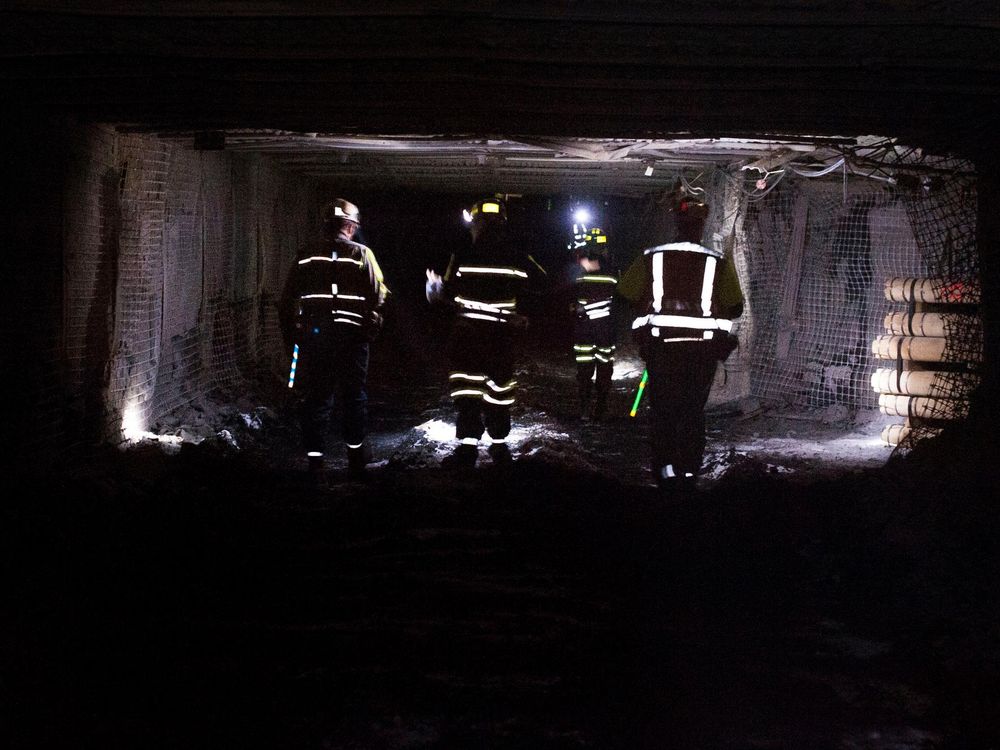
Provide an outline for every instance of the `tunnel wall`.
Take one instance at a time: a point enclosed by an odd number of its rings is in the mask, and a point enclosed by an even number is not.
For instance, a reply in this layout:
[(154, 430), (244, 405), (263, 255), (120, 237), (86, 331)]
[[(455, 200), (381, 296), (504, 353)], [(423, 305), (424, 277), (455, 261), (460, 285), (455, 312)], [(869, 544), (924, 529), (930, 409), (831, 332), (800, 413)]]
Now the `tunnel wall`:
[(36, 377), (27, 378), (34, 409), (21, 437), (23, 447), (34, 456), (57, 454), (77, 446), (122, 440), (123, 429), (148, 430), (167, 414), (216, 388), (234, 389), (261, 378), (275, 378), (284, 357), (274, 305), (300, 245), (308, 240), (317, 220), (318, 188), (312, 181), (284, 173), (261, 159), (218, 151), (196, 151), (152, 136), (120, 133), (108, 126), (66, 126), (52, 134), (59, 144), (46, 158), (45, 178), (37, 178), (37, 194), (21, 196), (22, 210), (34, 218), (21, 231), (27, 262), (17, 269), (21, 288), (44, 292), (43, 315), (22, 314), (38, 332), (30, 358)]
[(851, 409), (874, 409), (879, 399), (868, 381), (877, 365), (870, 351), (873, 338), (882, 333), (885, 313), (903, 308), (884, 299), (885, 278), (934, 275), (956, 278), (977, 278), (976, 219), (977, 201), (974, 181), (958, 177), (934, 186), (934, 190), (909, 190), (858, 177), (840, 181), (791, 178), (759, 200), (744, 199), (733, 226), (736, 261), (746, 299), (744, 314), (736, 326), (741, 346), (725, 364), (729, 381), (726, 395), (752, 396), (769, 402), (819, 408), (839, 403)]

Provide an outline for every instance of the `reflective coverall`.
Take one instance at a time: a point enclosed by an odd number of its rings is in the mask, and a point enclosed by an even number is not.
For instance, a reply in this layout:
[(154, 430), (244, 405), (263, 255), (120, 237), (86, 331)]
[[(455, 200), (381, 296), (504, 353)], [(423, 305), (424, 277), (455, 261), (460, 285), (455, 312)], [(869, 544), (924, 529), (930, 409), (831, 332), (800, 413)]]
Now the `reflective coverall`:
[(293, 356), (288, 383), (300, 396), (299, 413), (305, 447), (312, 464), (322, 460), (326, 452), (326, 437), (335, 397), (339, 395), (343, 411), (342, 434), (348, 446), (349, 463), (353, 468), (364, 467), (367, 409), (366, 384), (370, 343), (381, 327), (380, 311), (389, 292), (373, 252), (366, 246), (340, 237), (324, 242), (312, 252), (299, 260), (290, 282), (294, 289), (296, 309)]
[(466, 456), (470, 465), (475, 463), (475, 447), (485, 431), (492, 446), (504, 446), (511, 429), (510, 408), (515, 402), (516, 382), (514, 378), (515, 359), (526, 319), (517, 312), (518, 297), (525, 290), (528, 278), (526, 255), (519, 252), (508, 242), (501, 224), (487, 226), (467, 252), (453, 256), (441, 283), (427, 282), (427, 301), (449, 303), (456, 309), (456, 319), (452, 329), (449, 348), (450, 370), (449, 377), (450, 393), (457, 409), (456, 436), (461, 444), (457, 456)]

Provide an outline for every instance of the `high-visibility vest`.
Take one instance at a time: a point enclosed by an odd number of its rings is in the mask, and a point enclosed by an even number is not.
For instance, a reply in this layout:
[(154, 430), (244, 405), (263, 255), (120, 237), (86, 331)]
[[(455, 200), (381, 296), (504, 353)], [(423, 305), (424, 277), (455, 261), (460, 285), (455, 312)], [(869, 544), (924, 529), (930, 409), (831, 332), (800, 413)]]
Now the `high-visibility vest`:
[(303, 326), (315, 330), (350, 330), (362, 328), (368, 320), (369, 313), (381, 306), (389, 292), (373, 253), (366, 245), (338, 238), (321, 251), (298, 261), (298, 307), (299, 319)]
[(646, 314), (635, 319), (632, 325), (633, 330), (643, 330), (652, 337), (665, 342), (711, 340), (720, 332), (730, 333), (733, 321), (719, 316), (720, 301), (723, 291), (716, 284), (722, 253), (693, 243), (684, 242), (661, 245), (645, 250), (644, 255), (649, 285), (646, 291), (648, 303)]
[(592, 321), (610, 317), (612, 302), (618, 281), (617, 275), (613, 274), (596, 272), (583, 274), (576, 279), (574, 291), (576, 304), (577, 317), (582, 321)]

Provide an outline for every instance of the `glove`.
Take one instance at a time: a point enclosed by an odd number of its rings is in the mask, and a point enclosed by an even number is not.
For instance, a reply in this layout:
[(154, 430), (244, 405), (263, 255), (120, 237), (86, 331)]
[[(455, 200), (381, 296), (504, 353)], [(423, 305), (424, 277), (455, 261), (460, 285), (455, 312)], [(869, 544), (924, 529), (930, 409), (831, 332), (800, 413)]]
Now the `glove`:
[(365, 337), (368, 342), (372, 342), (377, 338), (381, 331), (384, 323), (384, 317), (378, 312), (373, 310), (368, 313), (368, 317), (365, 321), (364, 330)]

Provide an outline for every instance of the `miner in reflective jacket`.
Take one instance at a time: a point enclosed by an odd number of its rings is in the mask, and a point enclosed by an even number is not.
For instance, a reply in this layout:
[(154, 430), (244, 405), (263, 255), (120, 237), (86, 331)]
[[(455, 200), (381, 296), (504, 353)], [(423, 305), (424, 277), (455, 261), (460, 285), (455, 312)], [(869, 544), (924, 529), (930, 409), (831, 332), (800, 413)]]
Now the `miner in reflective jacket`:
[(489, 452), (495, 463), (504, 463), (511, 460), (507, 440), (511, 428), (510, 407), (514, 404), (517, 384), (514, 378), (515, 354), (527, 319), (517, 312), (518, 296), (524, 292), (528, 278), (528, 257), (509, 241), (506, 231), (506, 207), (501, 199), (484, 199), (463, 212), (472, 236), (472, 246), (465, 252), (452, 256), (443, 277), (432, 270), (427, 270), (426, 294), (429, 302), (448, 304), (454, 308), (456, 317), (451, 336), (449, 386), (457, 411), (456, 436), (461, 443), (445, 465), (474, 466), (477, 460), (479, 440), (486, 431)]
[[(618, 280), (617, 272), (612, 268), (608, 251), (607, 236), (601, 228), (588, 226), (578, 221), (574, 223), (574, 237), (570, 247), (576, 258), (570, 272), (571, 291), (573, 295), (572, 308), (575, 314), (573, 342), (573, 354), (576, 365), (581, 417), (599, 419), (604, 416), (611, 384), (616, 350), (616, 334), (612, 305)], [(591, 394), (596, 390), (596, 397), (591, 410)]]
[(348, 471), (355, 476), (362, 474), (371, 457), (370, 446), (366, 444), (367, 395), (366, 386), (370, 342), (377, 336), (382, 324), (381, 310), (389, 293), (373, 251), (352, 239), (360, 224), (358, 206), (338, 198), (324, 206), (321, 212), (322, 238), (300, 257), (286, 287), (286, 312), (292, 312), (285, 329), (294, 342), (288, 385), (298, 396), (299, 416), (311, 473), (322, 473), (327, 452), (326, 440), (334, 399), (339, 396), (343, 413), (342, 433), (348, 449)]
[(729, 355), (736, 345), (732, 322), (742, 311), (743, 298), (732, 262), (723, 253), (692, 242), (674, 242), (645, 249), (640, 261), (623, 277), (620, 291), (643, 311), (631, 324), (649, 372), (648, 388), (652, 413), (652, 439), (653, 470), (658, 484), (664, 488), (692, 487), (700, 470), (706, 441), (704, 411), (718, 363)]

